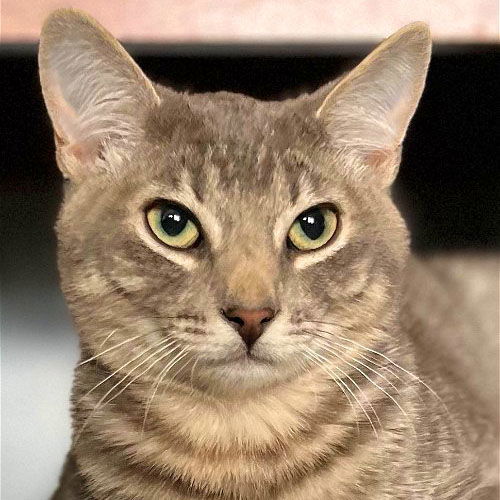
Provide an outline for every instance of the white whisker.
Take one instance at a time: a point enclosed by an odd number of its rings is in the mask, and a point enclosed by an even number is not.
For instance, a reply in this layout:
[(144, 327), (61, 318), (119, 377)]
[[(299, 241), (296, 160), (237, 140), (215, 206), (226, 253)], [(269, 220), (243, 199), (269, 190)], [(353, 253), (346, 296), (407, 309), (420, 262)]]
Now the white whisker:
[[(348, 401), (354, 417), (357, 429), (358, 437), (360, 433), (359, 423), (356, 410), (353, 404), (348, 392), (347, 393), (343, 386), (345, 383), (341, 380), (336, 377), (332, 379), (337, 386), (342, 392)], [(307, 355), (307, 353), (302, 353), (306, 359), (315, 362), (314, 359)], [(317, 404), (317, 390), (315, 393), (316, 402)]]
[[(336, 368), (345, 378), (349, 379), (354, 386), (358, 391), (369, 406), (377, 421), (382, 428), (381, 422), (371, 402), (364, 392), (350, 375), (340, 368), (341, 367), (336, 366)], [(326, 362), (331, 364), (331, 360), (330, 360), (317, 352), (315, 353)], [(339, 360), (343, 361), (343, 359), (333, 353)], [(319, 346), (324, 349), (321, 345)]]
[(140, 334), (133, 337), (127, 339), (95, 355), (79, 363), (77, 366), (81, 366), (95, 359), (96, 359), (106, 353), (132, 341), (135, 340), (145, 334)]
[(442, 400), (438, 394), (419, 377), (393, 361), (385, 355), (373, 349), (368, 348), (356, 342), (336, 334), (335, 335), (340, 339), (351, 343), (358, 346), (365, 350), (382, 357), (384, 359), (411, 377), (416, 381), (424, 386), (428, 390), (446, 407), (445, 403)]
[[(386, 381), (393, 390), (397, 393), (399, 393), (397, 387), (388, 379), (383, 375), (372, 368), (368, 366), (354, 357), (339, 349), (332, 346), (336, 345), (345, 348), (344, 344), (337, 343), (325, 338), (326, 337), (319, 337), (321, 338), (320, 342), (324, 342), (331, 347), (330, 348), (334, 349), (341, 354), (347, 355), (350, 359), (364, 367), (374, 373), (381, 378)], [(347, 361), (345, 361), (348, 365), (354, 367), (352, 368), (358, 369), (351, 364)], [(330, 332), (325, 332), (321, 330), (317, 330), (324, 333), (328, 333)]]
[(191, 369), (190, 378), (190, 385), (193, 392), (194, 389), (193, 381), (194, 379), (194, 374), (195, 368), (199, 360), (199, 356), (197, 356), (193, 365)]
[(90, 394), (96, 389), (103, 384), (108, 380), (117, 374), (124, 368), (145, 354), (152, 349), (158, 347), (166, 342), (171, 342), (169, 345), (173, 343), (170, 338), (166, 338), (154, 345), (149, 347), (144, 350), (139, 354), (121, 366), (116, 370), (101, 381), (89, 390), (89, 391), (79, 398), (78, 402), (80, 402), (86, 397)]
[[(394, 361), (384, 354), (374, 349), (365, 346), (355, 341), (342, 336), (337, 333), (330, 331), (329, 333), (346, 342), (350, 343), (359, 347), (365, 351), (381, 357), (383, 359), (388, 362), (393, 366), (412, 378), (415, 381), (420, 384), (431, 393), (434, 398), (441, 404), (452, 426), (456, 438), (463, 450), (466, 448), (462, 438), (456, 427), (455, 419), (453, 417), (447, 406), (441, 397), (424, 381), (419, 377)], [(317, 323), (331, 325), (339, 327), (344, 327), (345, 325), (320, 321), (306, 321), (312, 323)]]
[[(150, 359), (158, 354), (168, 348), (172, 344), (169, 344), (158, 349), (152, 354), (142, 361), (137, 365), (104, 394), (94, 407), (90, 414), (86, 419), (84, 423), (78, 433), (75, 440), (77, 442), (81, 434), (85, 428), (90, 419), (101, 406), (105, 406), (119, 395), (134, 381), (139, 377), (137, 376), (123, 388), (114, 396), (103, 404), (106, 398), (123, 382), (136, 370)], [(139, 376), (143, 375), (147, 371), (157, 362), (167, 355), (174, 351), (178, 347), (176, 346), (171, 350), (169, 351), (158, 360), (150, 365), (146, 370), (142, 372)]]
[[(366, 379), (390, 399), (394, 403), (404, 416), (407, 421), (410, 425), (416, 437), (416, 430), (411, 420), (406, 412), (392, 395), (390, 394), (362, 370), (346, 360), (326, 347), (322, 345), (322, 348), (330, 352), (339, 359), (347, 364), (353, 368), (357, 371)], [(378, 374), (378, 372), (373, 372)]]
[[(319, 358), (320, 357), (327, 362), (331, 366), (335, 369), (327, 359), (321, 356), (310, 348), (306, 347), (306, 348), (313, 357), (316, 364), (321, 368), (331, 377), (343, 384), (344, 386), (352, 396), (363, 412), (371, 426), (375, 435), (378, 440), (378, 433), (374, 425), (372, 420), (364, 407), (351, 389), (340, 379), (323, 364)], [(352, 383), (352, 378), (348, 377)]]
[(146, 406), (144, 414), (142, 429), (142, 433), (144, 433), (147, 417), (153, 400), (157, 392), (159, 386), (165, 377), (173, 366), (184, 357), (188, 354), (187, 352), (188, 348), (184, 347), (161, 371), (155, 383), (152, 394), (148, 400)]
[[(114, 395), (107, 401), (103, 404), (108, 404), (121, 394), (134, 382), (139, 378), (145, 374), (154, 366), (177, 349), (180, 347), (175, 345), (174, 348), (169, 351), (161, 356), (147, 367), (147, 368), (137, 375), (124, 386), (119, 392)], [(147, 359), (140, 364), (142, 364), (150, 358), (157, 354), (169, 346), (166, 346), (161, 349), (152, 355)]]
[(103, 346), (118, 330), (119, 329), (114, 329), (103, 341), (98, 347), (99, 349), (103, 347)]

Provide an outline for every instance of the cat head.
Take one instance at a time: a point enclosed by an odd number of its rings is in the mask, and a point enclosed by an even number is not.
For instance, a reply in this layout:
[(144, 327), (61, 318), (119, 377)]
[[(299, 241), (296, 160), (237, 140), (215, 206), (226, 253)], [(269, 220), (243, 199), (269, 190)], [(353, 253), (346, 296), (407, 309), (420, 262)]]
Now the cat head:
[[(59, 263), (63, 289), (81, 336), (82, 350), (113, 371), (135, 371), (142, 381), (163, 376), (223, 392), (255, 390), (315, 369), (319, 345), (334, 351), (334, 341), (371, 346), (393, 342), (400, 278), (408, 252), (407, 231), (387, 192), (400, 162), (401, 143), (423, 89), (430, 53), (429, 29), (420, 22), (407, 26), (383, 42), (351, 72), (311, 94), (280, 102), (265, 102), (232, 93), (196, 94), (178, 93), (152, 83), (111, 35), (85, 14), (72, 10), (60, 10), (51, 15), (44, 25), (40, 43), (39, 60), (42, 89), (55, 134), (57, 162), (69, 185), (58, 221)], [(337, 358), (337, 367), (350, 367)]]

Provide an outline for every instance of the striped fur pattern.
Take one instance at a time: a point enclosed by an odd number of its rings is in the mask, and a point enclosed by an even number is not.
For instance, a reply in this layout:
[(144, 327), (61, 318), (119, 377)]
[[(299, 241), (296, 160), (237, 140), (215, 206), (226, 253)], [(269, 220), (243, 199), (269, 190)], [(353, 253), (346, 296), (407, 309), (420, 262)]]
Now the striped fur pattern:
[[(70, 9), (53, 13), (41, 33), (40, 60), (42, 87), (56, 134), (58, 164), (69, 181), (57, 227), (61, 284), (80, 336), (82, 357), (76, 369), (72, 400), (73, 442), (56, 499), (191, 499), (250, 500), (487, 498), (491, 493), (478, 460), (492, 430), (487, 418), (476, 415), (454, 392), (450, 374), (420, 347), (418, 340), (427, 323), (410, 308), (406, 282), (412, 283), (407, 231), (387, 192), (397, 170), (401, 142), (423, 87), (430, 46), (428, 30), (422, 24), (410, 25), (386, 41), (350, 74), (312, 94), (281, 102), (264, 102), (225, 92), (202, 95), (179, 94), (150, 82), (114, 39), (88, 16)], [(147, 229), (144, 210), (155, 199), (168, 199), (188, 207), (199, 220), (204, 238), (201, 245), (186, 252), (162, 246)], [(324, 248), (308, 253), (291, 252), (284, 243), (292, 221), (308, 207), (327, 202), (336, 205), (340, 220), (340, 233)], [(230, 303), (255, 308), (271, 305), (279, 312), (247, 356), (244, 343), (218, 311)]]

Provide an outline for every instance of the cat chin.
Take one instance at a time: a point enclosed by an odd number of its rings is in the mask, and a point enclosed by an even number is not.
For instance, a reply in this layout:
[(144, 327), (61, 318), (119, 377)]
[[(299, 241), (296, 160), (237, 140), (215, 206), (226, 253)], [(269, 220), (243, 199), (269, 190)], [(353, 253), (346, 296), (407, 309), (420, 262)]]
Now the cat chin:
[(255, 356), (249, 356), (245, 354), (235, 358), (205, 365), (200, 369), (195, 382), (199, 389), (225, 394), (246, 393), (264, 389), (279, 384), (297, 376), (296, 370), (292, 371), (281, 364), (273, 363)]

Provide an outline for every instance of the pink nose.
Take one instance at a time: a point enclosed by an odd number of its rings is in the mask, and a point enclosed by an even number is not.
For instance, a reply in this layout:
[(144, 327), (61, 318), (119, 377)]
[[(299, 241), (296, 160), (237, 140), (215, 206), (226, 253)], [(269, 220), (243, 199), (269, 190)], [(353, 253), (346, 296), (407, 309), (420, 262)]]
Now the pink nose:
[(255, 309), (233, 308), (222, 311), (227, 320), (230, 321), (247, 346), (248, 350), (250, 350), (255, 341), (262, 335), (265, 323), (271, 322), (275, 315), (275, 311), (270, 308)]

